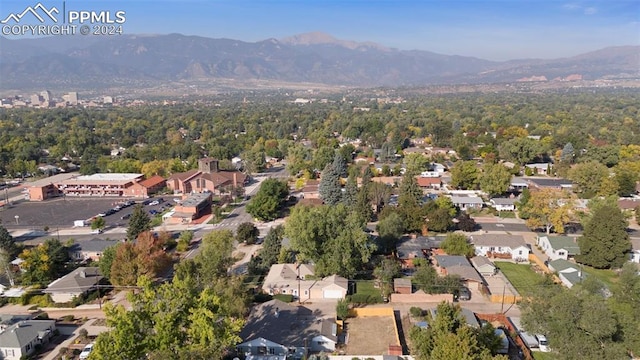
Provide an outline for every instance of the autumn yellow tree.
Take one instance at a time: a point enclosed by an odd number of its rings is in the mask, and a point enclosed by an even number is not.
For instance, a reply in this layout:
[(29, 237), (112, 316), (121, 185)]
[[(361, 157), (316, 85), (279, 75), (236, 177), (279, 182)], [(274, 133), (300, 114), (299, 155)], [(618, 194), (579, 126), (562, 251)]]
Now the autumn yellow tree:
[(563, 190), (553, 189), (540, 189), (542, 190), (531, 191), (531, 197), (523, 207), (523, 209), (529, 216), (526, 222), (527, 226), (531, 228), (544, 228), (548, 235), (552, 229), (556, 232), (560, 234), (564, 233), (564, 225), (571, 221), (573, 217), (572, 211), (574, 199), (569, 193)]

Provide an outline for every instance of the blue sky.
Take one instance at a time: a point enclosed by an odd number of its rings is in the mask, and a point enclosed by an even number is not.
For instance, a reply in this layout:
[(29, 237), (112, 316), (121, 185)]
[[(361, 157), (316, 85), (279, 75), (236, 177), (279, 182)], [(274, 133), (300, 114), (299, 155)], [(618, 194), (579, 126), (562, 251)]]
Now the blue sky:
[[(473, 56), (493, 60), (503, 60), (521, 58), (552, 58), (570, 56), (614, 45), (640, 45), (640, 0), (557, 1), (541, 0), (504, 0), (496, 1), (468, 0), (394, 0), (198, 0), (139, 0), (121, 1), (67, 0), (66, 9), (126, 11), (125, 34), (152, 33), (157, 34), (176, 33), (252, 41), (284, 37), (306, 32), (321, 31), (345, 40), (370, 41), (386, 46), (405, 50), (420, 49), (444, 54)], [(38, 0), (0, 0), (0, 17), (4, 19), (8, 13), (21, 11), (27, 6), (36, 4)], [(62, 4), (61, 0), (41, 0), (43, 5), (50, 6)]]

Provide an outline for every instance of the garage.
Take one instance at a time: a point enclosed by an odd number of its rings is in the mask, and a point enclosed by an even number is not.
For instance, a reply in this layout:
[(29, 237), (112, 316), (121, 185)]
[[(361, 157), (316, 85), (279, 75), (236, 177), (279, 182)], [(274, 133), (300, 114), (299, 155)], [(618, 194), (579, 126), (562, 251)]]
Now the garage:
[(323, 290), (323, 298), (328, 299), (339, 299), (343, 297), (343, 291), (341, 290)]

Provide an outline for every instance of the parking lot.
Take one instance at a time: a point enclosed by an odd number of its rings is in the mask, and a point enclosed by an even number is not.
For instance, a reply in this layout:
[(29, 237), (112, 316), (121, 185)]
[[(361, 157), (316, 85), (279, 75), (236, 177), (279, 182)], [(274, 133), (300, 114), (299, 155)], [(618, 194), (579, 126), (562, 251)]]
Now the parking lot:
[[(87, 220), (101, 213), (105, 214), (110, 209), (127, 200), (120, 198), (94, 198), (74, 199), (67, 198), (36, 202), (22, 202), (11, 207), (0, 210), (0, 219), (5, 227), (9, 229), (40, 228), (47, 226), (51, 228), (57, 227), (64, 228), (73, 227), (76, 220)], [(134, 206), (130, 206), (112, 214), (104, 216), (107, 227), (127, 225), (128, 221), (127, 217), (132, 213)], [(147, 212), (154, 211), (161, 213), (163, 208), (175, 206), (172, 197), (163, 196), (164, 202), (155, 206), (145, 205), (144, 207)], [(155, 199), (137, 199), (135, 203), (152, 201)]]

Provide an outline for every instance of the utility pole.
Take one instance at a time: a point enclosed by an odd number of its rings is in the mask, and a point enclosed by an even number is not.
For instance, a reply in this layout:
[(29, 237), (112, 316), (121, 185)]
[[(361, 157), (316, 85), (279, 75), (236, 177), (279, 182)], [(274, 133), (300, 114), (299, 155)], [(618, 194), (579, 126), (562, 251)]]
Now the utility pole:
[(298, 289), (298, 303), (301, 304), (301, 286), (300, 269), (300, 265), (298, 262), (296, 265), (297, 271)]
[(504, 313), (504, 306), (505, 296), (506, 288), (506, 284), (504, 284), (503, 287), (502, 299), (501, 306), (501, 313)]

